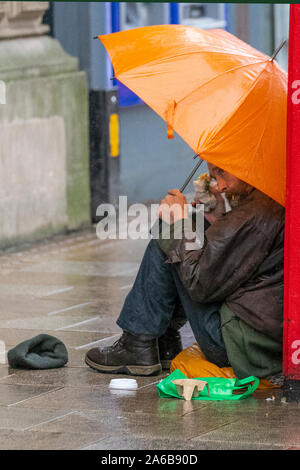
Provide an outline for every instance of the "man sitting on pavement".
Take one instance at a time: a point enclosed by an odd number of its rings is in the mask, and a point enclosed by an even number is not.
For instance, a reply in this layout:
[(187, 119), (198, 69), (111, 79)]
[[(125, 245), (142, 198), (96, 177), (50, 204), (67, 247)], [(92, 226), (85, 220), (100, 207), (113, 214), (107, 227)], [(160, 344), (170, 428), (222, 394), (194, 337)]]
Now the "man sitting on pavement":
[[(214, 191), (218, 204), (212, 212), (205, 214), (205, 230), (204, 243), (201, 249), (187, 251), (185, 235), (180, 239), (152, 239), (147, 247), (134, 284), (126, 298), (117, 323), (123, 329), (123, 334), (112, 346), (101, 349), (94, 348), (87, 352), (85, 361), (89, 366), (101, 372), (135, 375), (152, 375), (160, 373), (163, 368), (169, 368), (171, 361), (182, 349), (179, 330), (188, 319), (196, 340), (207, 359), (220, 367), (232, 366), (237, 378), (243, 378), (251, 375), (268, 378), (281, 372), (282, 366), (283, 271), (284, 230), (284, 208), (265, 194), (218, 167), (208, 163), (209, 175), (217, 181), (218, 189)], [(188, 216), (186, 211), (187, 203), (185, 196), (175, 188), (162, 200), (159, 209), (159, 217), (164, 221), (171, 221), (173, 228)], [(225, 211), (224, 200), (221, 193), (225, 194), (232, 208), (230, 212)], [(179, 204), (180, 210), (170, 211), (173, 204)]]

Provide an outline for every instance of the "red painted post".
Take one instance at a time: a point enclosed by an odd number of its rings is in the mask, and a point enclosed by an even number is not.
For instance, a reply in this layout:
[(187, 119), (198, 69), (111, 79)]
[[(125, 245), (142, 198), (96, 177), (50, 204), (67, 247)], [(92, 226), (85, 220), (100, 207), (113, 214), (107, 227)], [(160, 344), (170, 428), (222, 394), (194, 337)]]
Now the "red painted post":
[(300, 401), (300, 4), (290, 4), (289, 58), (288, 85), (287, 122), (287, 179), (285, 229), (284, 279), (284, 312), (283, 335), (283, 372), (285, 379), (283, 390), (284, 395), (288, 401)]

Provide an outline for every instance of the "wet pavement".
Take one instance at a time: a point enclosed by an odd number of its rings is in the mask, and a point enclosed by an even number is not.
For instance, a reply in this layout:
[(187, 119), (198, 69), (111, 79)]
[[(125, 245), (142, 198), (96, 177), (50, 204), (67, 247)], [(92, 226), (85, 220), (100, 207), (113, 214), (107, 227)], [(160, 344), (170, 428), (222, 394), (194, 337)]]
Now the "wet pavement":
[[(0, 281), (0, 340), (6, 351), (23, 341), (42, 333), (53, 335), (63, 341), (69, 351), (69, 362), (64, 368), (40, 371), (16, 370), (8, 367), (5, 355), (0, 356), (0, 438), (0, 449), (96, 449), (100, 450), (147, 449), (177, 450), (186, 449), (300, 449), (300, 404), (285, 403), (281, 402), (281, 390), (257, 391), (250, 398), (236, 402), (217, 402), (185, 401), (158, 397), (156, 383), (167, 374), (149, 378), (137, 377), (138, 390), (127, 392), (109, 390), (108, 385), (113, 375), (101, 374), (87, 367), (84, 362), (85, 353), (91, 346), (112, 344), (121, 333), (115, 322), (124, 300), (134, 280), (148, 240), (98, 240), (94, 229), (66, 236), (61, 236), (46, 242), (17, 251), (6, 252), (0, 255), (1, 268)], [(182, 334), (184, 345), (192, 344), (194, 339), (189, 327), (184, 327)]]

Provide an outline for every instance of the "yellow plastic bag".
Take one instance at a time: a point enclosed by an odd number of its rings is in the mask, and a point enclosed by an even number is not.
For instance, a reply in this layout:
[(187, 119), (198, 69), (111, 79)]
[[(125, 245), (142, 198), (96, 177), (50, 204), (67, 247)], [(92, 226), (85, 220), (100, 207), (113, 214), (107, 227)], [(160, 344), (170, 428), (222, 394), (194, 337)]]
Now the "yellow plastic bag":
[[(225, 367), (221, 368), (214, 364), (208, 361), (197, 343), (194, 344), (185, 349), (174, 358), (171, 364), (170, 373), (178, 369), (188, 378), (207, 377), (236, 378), (232, 367)], [(265, 389), (278, 388), (281, 386), (275, 385), (265, 379), (260, 379), (258, 389)]]

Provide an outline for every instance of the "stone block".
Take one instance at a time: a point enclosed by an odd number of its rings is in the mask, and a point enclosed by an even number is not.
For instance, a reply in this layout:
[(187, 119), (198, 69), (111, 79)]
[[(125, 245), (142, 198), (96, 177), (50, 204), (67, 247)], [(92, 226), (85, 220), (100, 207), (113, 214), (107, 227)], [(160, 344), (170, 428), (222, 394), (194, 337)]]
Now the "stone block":
[(5, 86), (5, 104), (0, 104), (0, 197), (2, 203), (0, 207), (0, 248), (26, 241), (38, 239), (63, 231), (77, 229), (90, 223), (90, 197), (88, 131), (88, 87), (85, 73), (78, 70), (78, 60), (65, 53), (57, 41), (47, 36), (35, 37), (0, 41), (0, 78)]

